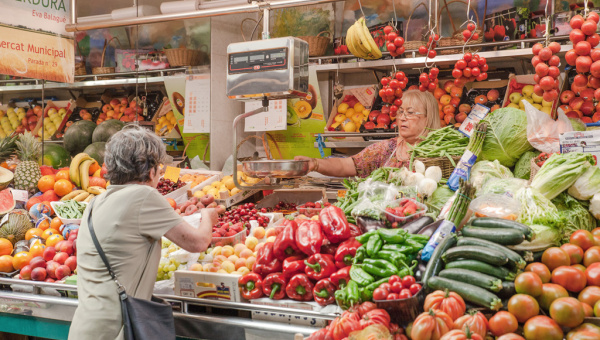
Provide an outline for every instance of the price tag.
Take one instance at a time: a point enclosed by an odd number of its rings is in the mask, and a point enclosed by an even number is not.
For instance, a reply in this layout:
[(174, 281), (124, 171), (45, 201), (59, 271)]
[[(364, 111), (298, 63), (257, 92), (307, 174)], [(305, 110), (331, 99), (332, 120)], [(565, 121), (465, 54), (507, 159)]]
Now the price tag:
[(179, 176), (181, 169), (176, 167), (167, 166), (165, 173), (163, 177), (166, 179), (168, 179), (174, 182), (177, 182), (179, 178)]
[(11, 192), (15, 201), (27, 202), (29, 198), (28, 192), (24, 190), (21, 190), (11, 189)]
[(337, 193), (337, 197), (342, 198), (346, 196), (347, 191), (345, 190), (338, 190)]

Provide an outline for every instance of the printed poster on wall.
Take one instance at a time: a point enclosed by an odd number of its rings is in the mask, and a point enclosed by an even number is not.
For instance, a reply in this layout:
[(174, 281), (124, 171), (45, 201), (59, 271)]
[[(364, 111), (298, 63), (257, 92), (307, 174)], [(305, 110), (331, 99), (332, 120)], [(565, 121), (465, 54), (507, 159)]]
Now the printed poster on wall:
[[(184, 131), (185, 98), (186, 88), (186, 76), (183, 75), (165, 77), (164, 83), (173, 111), (178, 123), (179, 130)], [(210, 160), (210, 154), (206, 147), (209, 141), (209, 133), (187, 133), (183, 132), (182, 137), (186, 146), (187, 146), (186, 155), (191, 159), (197, 156), (202, 160)]]
[(183, 131), (186, 133), (210, 133), (210, 74), (193, 74), (187, 76), (185, 88), (185, 122)]
[(0, 18), (0, 74), (62, 82), (74, 82), (74, 41), (73, 34), (65, 32), (65, 25), (70, 23), (70, 0), (0, 0), (0, 7), (2, 11)]

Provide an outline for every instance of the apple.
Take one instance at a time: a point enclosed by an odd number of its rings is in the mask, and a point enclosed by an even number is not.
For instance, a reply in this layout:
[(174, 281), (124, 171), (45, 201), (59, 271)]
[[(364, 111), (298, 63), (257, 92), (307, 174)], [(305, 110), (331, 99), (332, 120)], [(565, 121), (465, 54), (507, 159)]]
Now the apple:
[(451, 89), (454, 85), (454, 81), (450, 80), (449, 80), (443, 83), (443, 89), (449, 94), (451, 90)]
[(77, 260), (76, 256), (71, 256), (65, 261), (65, 265), (66, 265), (70, 268), (73, 273), (77, 267)]
[(584, 116), (592, 116), (594, 112), (594, 104), (592, 100), (585, 100), (580, 109)]
[(455, 117), (455, 119), (457, 123), (461, 123), (467, 118), (467, 114), (464, 112), (459, 112)]
[(468, 114), (471, 110), (472, 109), (470, 105), (468, 104), (460, 104), (460, 105), (458, 109), (459, 112), (466, 113)]
[(522, 97), (522, 95), (517, 92), (516, 92), (509, 94), (509, 99), (511, 103), (518, 104), (520, 101)]
[(565, 115), (570, 118), (574, 118), (579, 119), (583, 116), (581, 115), (576, 111), (572, 110), (572, 111), (567, 112)]
[(55, 247), (49, 246), (50, 247), (46, 247), (43, 252), (43, 258), (45, 261), (49, 261), (53, 260), (54, 256), (56, 255), (56, 251)]
[(560, 105), (559, 108), (560, 109), (564, 112), (562, 113), (564, 113), (568, 112), (572, 110), (570, 107), (571, 106), (565, 105)]
[(31, 274), (32, 270), (31, 266), (27, 265), (23, 267), (22, 267), (20, 271), (20, 278), (24, 280), (30, 280), (31, 278)]
[(568, 103), (569, 107), (573, 110), (580, 110), (580, 109), (584, 102), (584, 99), (580, 97), (575, 97)]
[(47, 275), (52, 278), (56, 280), (56, 276), (55, 271), (60, 265), (60, 264), (52, 260), (47, 262), (46, 267)]
[(43, 258), (42, 256), (36, 256), (30, 261), (29, 266), (33, 269), (40, 267), (45, 268), (46, 266), (46, 262)]
[(70, 275), (71, 275), (71, 269), (66, 265), (61, 265), (56, 268), (55, 273), (57, 279), (60, 280)]
[(57, 262), (58, 264), (63, 265), (66, 260), (66, 259), (70, 256), (66, 253), (58, 252), (53, 259), (53, 261)]
[(587, 88), (580, 92), (580, 97), (587, 100), (592, 100), (594, 96), (594, 91), (596, 90), (589, 88)]
[(36, 267), (38, 268), (34, 268), (31, 272), (31, 279), (35, 281), (44, 281), (46, 278), (47, 274), (46, 269), (41, 267)]
[(364, 126), (365, 129), (370, 130), (374, 129), (375, 128), (375, 124), (371, 121), (367, 121), (369, 122), (365, 122), (363, 126)]

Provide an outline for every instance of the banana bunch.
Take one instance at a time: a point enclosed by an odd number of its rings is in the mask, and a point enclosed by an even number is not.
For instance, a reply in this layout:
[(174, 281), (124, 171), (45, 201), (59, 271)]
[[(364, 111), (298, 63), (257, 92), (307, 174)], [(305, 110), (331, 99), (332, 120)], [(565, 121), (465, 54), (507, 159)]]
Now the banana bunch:
[(89, 188), (89, 167), (96, 161), (86, 153), (79, 153), (73, 158), (69, 168), (69, 175), (71, 180), (76, 186), (82, 188), (85, 192)]
[(378, 59), (382, 57), (382, 54), (379, 48), (376, 44), (366, 25), (365, 19), (363, 16), (353, 24), (348, 30), (346, 36), (346, 43), (349, 51), (355, 56), (364, 59)]
[(61, 198), (60, 201), (64, 201), (73, 200), (80, 202), (89, 202), (96, 196), (101, 194), (107, 190), (99, 186), (92, 186), (87, 188), (87, 190), (75, 190)]

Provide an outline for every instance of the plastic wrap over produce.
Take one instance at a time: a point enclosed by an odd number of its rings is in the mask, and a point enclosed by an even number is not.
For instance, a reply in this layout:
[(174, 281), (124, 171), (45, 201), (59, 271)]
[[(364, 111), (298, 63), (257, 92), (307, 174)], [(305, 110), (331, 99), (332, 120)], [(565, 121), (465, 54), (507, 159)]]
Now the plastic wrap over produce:
[(527, 118), (527, 138), (529, 142), (535, 149), (548, 153), (555, 153), (560, 151), (559, 135), (563, 133), (573, 131), (572, 125), (568, 118), (560, 109), (558, 112), (558, 118), (555, 122), (548, 114), (538, 110), (529, 103), (525, 100), (524, 105)]

